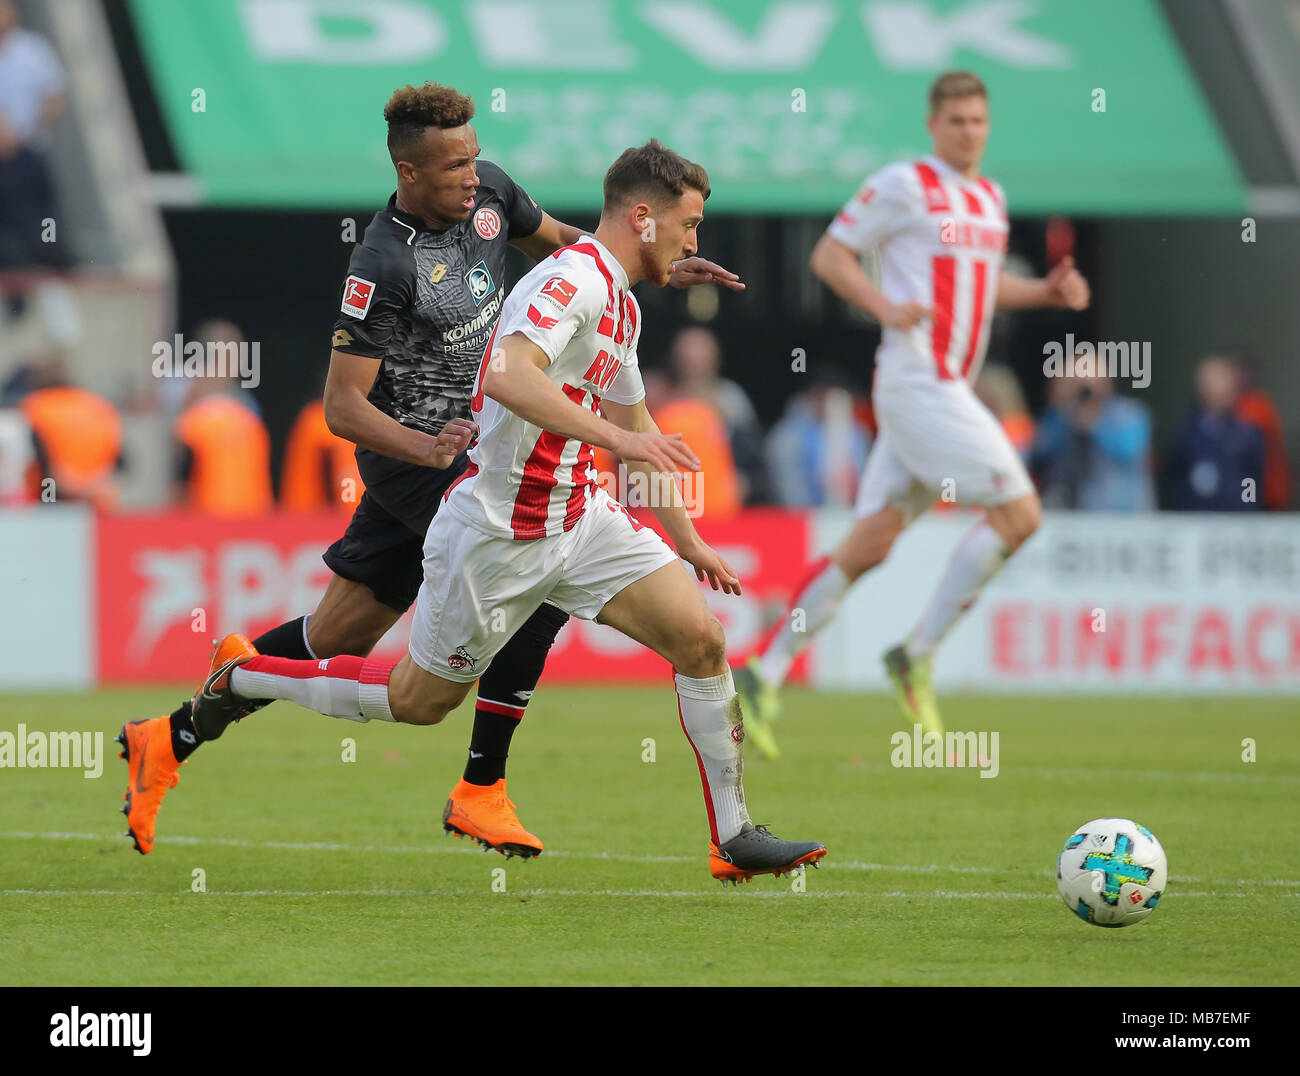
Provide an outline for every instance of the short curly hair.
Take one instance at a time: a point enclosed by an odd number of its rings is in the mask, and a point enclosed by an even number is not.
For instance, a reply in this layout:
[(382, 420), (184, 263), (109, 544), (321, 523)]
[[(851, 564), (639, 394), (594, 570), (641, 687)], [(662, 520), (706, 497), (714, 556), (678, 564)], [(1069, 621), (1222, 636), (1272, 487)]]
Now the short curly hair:
[(427, 82), (419, 87), (408, 85), (395, 90), (384, 109), (384, 117), (388, 125), (387, 145), (394, 164), (401, 160), (422, 165), (427, 155), (423, 133), (428, 126), (446, 129), (465, 126), (475, 114), (475, 106), (471, 98), (448, 86)]

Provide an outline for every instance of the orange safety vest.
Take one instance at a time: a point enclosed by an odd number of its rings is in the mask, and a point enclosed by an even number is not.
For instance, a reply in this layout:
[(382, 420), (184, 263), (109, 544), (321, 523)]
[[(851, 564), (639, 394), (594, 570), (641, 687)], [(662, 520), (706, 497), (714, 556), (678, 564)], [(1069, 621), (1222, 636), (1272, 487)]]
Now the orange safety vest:
[[(59, 386), (35, 391), (23, 398), (19, 406), (47, 456), (50, 475), (54, 480), (54, 497), (88, 501), (100, 508), (113, 508), (117, 498), (117, 488), (112, 476), (121, 452), (122, 426), (118, 412), (108, 401), (84, 389), (71, 386)], [(34, 467), (33, 498), (41, 499), (41, 476)]]
[(188, 506), (198, 511), (221, 516), (250, 516), (268, 512), (274, 507), (270, 476), (270, 438), (265, 426), (253, 410), (233, 398), (218, 395), (206, 397), (185, 409), (177, 419), (174, 429), (177, 440), (188, 447), (194, 456), (188, 487)]
[(698, 501), (697, 507), (703, 517), (712, 520), (728, 519), (737, 514), (741, 506), (738, 478), (729, 439), (722, 418), (711, 404), (699, 399), (681, 399), (665, 404), (653, 417), (664, 434), (681, 433), (685, 442), (701, 461), (700, 471), (682, 478), (689, 510), (692, 500)]
[(282, 475), (281, 499), (283, 507), (290, 511), (307, 512), (333, 507), (352, 512), (365, 489), (355, 461), (355, 445), (331, 432), (326, 421), (323, 402), (316, 400), (304, 406), (295, 422), (288, 439)]

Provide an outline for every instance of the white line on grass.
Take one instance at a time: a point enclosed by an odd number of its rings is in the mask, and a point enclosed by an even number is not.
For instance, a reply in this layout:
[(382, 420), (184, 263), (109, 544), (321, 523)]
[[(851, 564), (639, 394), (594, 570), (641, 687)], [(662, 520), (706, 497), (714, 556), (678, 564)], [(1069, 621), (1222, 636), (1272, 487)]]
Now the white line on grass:
[[(970, 892), (945, 890), (923, 891), (893, 891), (878, 893), (855, 891), (809, 891), (798, 893), (782, 888), (773, 890), (743, 887), (749, 896), (765, 899), (835, 898), (868, 901), (878, 898), (916, 900), (950, 899), (1001, 900), (1060, 900), (1056, 894), (1042, 893)], [(263, 889), (259, 890), (208, 890), (198, 898), (235, 897), (439, 897), (463, 899), (466, 895), (479, 895), (465, 890), (411, 889), (303, 890)], [(725, 890), (712, 887), (706, 889), (686, 891), (640, 889), (619, 890), (611, 889), (592, 890), (541, 888), (516, 890), (494, 895), (490, 899), (501, 897), (531, 898), (536, 897), (641, 897), (669, 899), (710, 897), (725, 894)], [(93, 896), (136, 897), (190, 896), (190, 890), (170, 891), (93, 889), (79, 890), (27, 889), (0, 889), (0, 896), (77, 897)], [(1252, 895), (1238, 891), (1172, 891), (1168, 898), (1215, 897), (1244, 897)]]
[[(165, 842), (189, 846), (207, 845), (253, 849), (400, 854), (446, 854), (489, 855), (488, 851), (461, 841), (449, 842), (440, 846), (424, 845), (351, 845), (334, 842), (259, 841), (237, 838), (181, 836), (167, 836)], [(840, 861), (828, 858), (822, 866), (844, 870), (870, 872), (983, 874), (994, 875), (1053, 876), (1051, 869), (1028, 872), (1013, 865), (1002, 867), (929, 864), (886, 864), (858, 861)], [(548, 858), (559, 857), (641, 863), (698, 863), (702, 857), (690, 856), (550, 850), (544, 853)], [(74, 841), (117, 841), (113, 835), (55, 831), (51, 832), (0, 832), (0, 839)], [(1300, 880), (1272, 879), (1221, 879), (1179, 875), (1175, 880), (1179, 882), (1288, 887), (1300, 886)]]

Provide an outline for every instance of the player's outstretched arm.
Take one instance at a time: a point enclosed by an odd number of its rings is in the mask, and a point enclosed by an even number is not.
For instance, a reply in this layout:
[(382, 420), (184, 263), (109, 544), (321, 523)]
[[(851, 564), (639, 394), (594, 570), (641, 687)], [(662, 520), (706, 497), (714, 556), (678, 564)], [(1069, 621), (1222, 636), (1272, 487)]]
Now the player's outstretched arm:
[[(742, 587), (736, 574), (717, 552), (702, 540), (687, 512), (679, 483), (675, 473), (656, 470), (644, 461), (623, 459), (629, 471), (639, 471), (647, 476), (650, 486), (650, 503), (653, 511), (662, 524), (678, 554), (695, 568), (698, 579), (709, 582), (713, 589), (739, 595)], [(642, 400), (630, 405), (604, 400), (601, 406), (613, 424), (632, 433), (663, 435)]]
[(478, 429), (473, 423), (462, 419), (452, 419), (436, 437), (404, 426), (374, 406), (367, 397), (383, 360), (347, 354), (334, 350), (332, 354), (323, 400), (327, 425), (334, 434), (385, 456), (419, 465), (445, 469), (469, 444)]
[(541, 222), (535, 232), (528, 236), (510, 240), (510, 244), (518, 249), (535, 262), (540, 261), (563, 247), (576, 243), (584, 233), (579, 229), (558, 221), (543, 210)]
[[(541, 224), (532, 235), (511, 240), (511, 244), (535, 262), (540, 261), (563, 247), (576, 243), (584, 233), (579, 229), (559, 221), (543, 211)], [(668, 285), (683, 288), (708, 283), (716, 283), (734, 291), (744, 291), (745, 285), (736, 274), (713, 262), (695, 255), (673, 263)]]
[(810, 260), (810, 269), (829, 289), (841, 298), (871, 315), (884, 326), (900, 329), (910, 329), (924, 317), (929, 317), (929, 310), (914, 302), (894, 304), (876, 287), (863, 269), (855, 251), (829, 234), (824, 234), (814, 248)]
[(1086, 309), (1090, 302), (1090, 289), (1087, 281), (1074, 266), (1073, 258), (1066, 256), (1050, 271), (1047, 277), (1029, 279), (1013, 276), (1004, 271), (1000, 272), (996, 307), (1000, 309), (1024, 309), (1048, 306), (1076, 310)]
[(480, 381), (481, 391), (527, 421), (550, 432), (605, 448), (626, 460), (642, 460), (665, 472), (699, 469), (699, 461), (680, 435), (633, 433), (622, 429), (569, 399), (559, 387), (543, 373), (550, 361), (545, 352), (521, 333), (511, 333), (485, 359)]

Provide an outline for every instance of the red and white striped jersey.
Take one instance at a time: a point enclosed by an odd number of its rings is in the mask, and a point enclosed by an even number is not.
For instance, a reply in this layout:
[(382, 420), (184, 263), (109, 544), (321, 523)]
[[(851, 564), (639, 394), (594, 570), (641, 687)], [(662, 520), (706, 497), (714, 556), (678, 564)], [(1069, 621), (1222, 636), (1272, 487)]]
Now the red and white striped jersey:
[(876, 359), (877, 381), (974, 379), (980, 368), (987, 345), (1008, 234), (1006, 202), (1001, 186), (986, 178), (970, 180), (934, 155), (917, 162), (891, 164), (869, 177), (828, 227), (828, 235), (861, 253), (877, 245), (881, 251), (881, 291), (895, 304), (914, 301), (932, 310), (932, 316), (907, 331), (885, 327)]
[(543, 372), (574, 402), (598, 414), (601, 398), (632, 405), (645, 397), (635, 349), (640, 331), (640, 309), (629, 289), (626, 271), (607, 249), (591, 236), (586, 236), (542, 261), (518, 282), (506, 300), (477, 374), (471, 405), (480, 433), (465, 474), (446, 492), (446, 507), (483, 532), (525, 540), (557, 535), (571, 529), (580, 518), (597, 487), (592, 445), (541, 429), (482, 393), (482, 380), (496, 342), (518, 332), (538, 346), (552, 360)]

